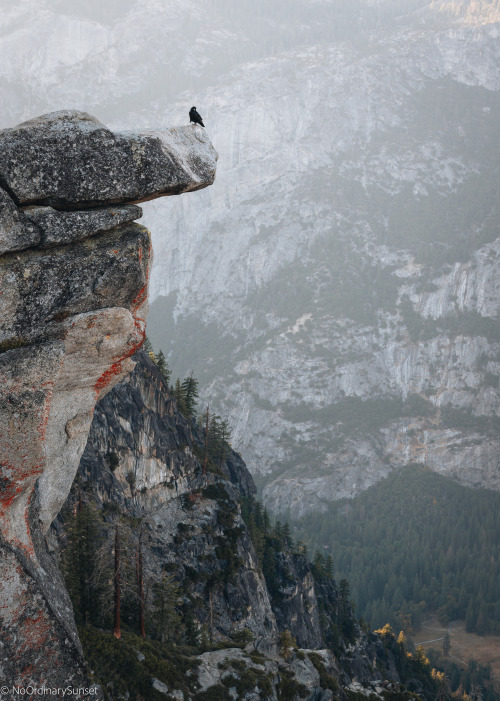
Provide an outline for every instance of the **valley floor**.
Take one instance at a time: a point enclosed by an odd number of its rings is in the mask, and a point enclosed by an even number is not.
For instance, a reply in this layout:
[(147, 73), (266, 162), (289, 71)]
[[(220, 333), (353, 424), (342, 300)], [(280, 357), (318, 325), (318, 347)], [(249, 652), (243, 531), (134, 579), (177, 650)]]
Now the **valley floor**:
[(500, 688), (500, 636), (487, 635), (482, 636), (472, 633), (467, 633), (465, 629), (465, 622), (461, 620), (454, 621), (447, 627), (442, 625), (435, 615), (424, 620), (421, 629), (414, 638), (415, 645), (422, 644), (425, 649), (442, 649), (442, 639), (446, 632), (449, 632), (451, 645), (449, 657), (454, 661), (466, 665), (471, 658), (484, 665), (491, 665), (492, 674)]

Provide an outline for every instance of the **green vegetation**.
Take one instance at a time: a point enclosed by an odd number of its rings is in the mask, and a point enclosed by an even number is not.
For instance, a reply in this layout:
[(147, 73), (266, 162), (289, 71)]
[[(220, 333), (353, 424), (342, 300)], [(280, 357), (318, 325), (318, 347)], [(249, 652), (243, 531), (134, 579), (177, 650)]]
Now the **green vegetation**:
[(349, 577), (358, 614), (376, 627), (389, 622), (396, 628), (411, 632), (419, 629), (423, 613), (436, 610), (443, 625), (456, 618), (465, 619), (468, 632), (500, 634), (500, 494), (482, 489), (472, 490), (459, 485), (451, 480), (414, 465), (395, 473), (352, 500), (345, 500), (329, 505), (327, 513), (307, 515), (294, 524), (294, 534), (315, 549), (326, 548), (333, 554), (336, 574)]
[(119, 455), (115, 452), (109, 452), (104, 456), (107, 463), (111, 471), (114, 472), (119, 465), (120, 463)]
[(175, 385), (172, 389), (173, 395), (176, 401), (178, 409), (186, 418), (190, 420), (194, 418), (196, 414), (196, 408), (198, 396), (198, 381), (191, 374), (181, 382), (180, 378), (177, 378)]
[(408, 397), (406, 401), (395, 397), (380, 398), (364, 400), (358, 397), (346, 397), (334, 404), (329, 405), (321, 409), (312, 410), (305, 404), (296, 406), (290, 405), (283, 408), (283, 414), (286, 419), (295, 422), (309, 420), (323, 425), (334, 426), (344, 435), (349, 435), (377, 430), (391, 421), (404, 417), (421, 417), (432, 416), (435, 410), (432, 404), (425, 398), (420, 395), (414, 394)]
[[(283, 600), (283, 590), (295, 581), (284, 560), (279, 554), (286, 553), (289, 557), (302, 556), (307, 563), (307, 549), (302, 541), (294, 542), (288, 522), (277, 521), (272, 523), (267, 511), (260, 502), (251, 497), (246, 497), (241, 500), (242, 515), (247, 527), (259, 560), (273, 604), (278, 607)], [(342, 641), (353, 642), (356, 634), (355, 620), (350, 599), (350, 591), (348, 581), (343, 579), (337, 588), (333, 579), (333, 566), (331, 557), (326, 558), (318, 551), (311, 566), (311, 570), (317, 585), (316, 589), (322, 634), (327, 645), (333, 650), (339, 653), (342, 649)], [(293, 647), (291, 636), (282, 640), (282, 647), (288, 640), (289, 646)]]
[(497, 318), (481, 316), (478, 312), (468, 310), (454, 313), (438, 319), (431, 319), (425, 318), (415, 311), (409, 298), (405, 296), (400, 302), (399, 309), (412, 342), (429, 340), (439, 334), (444, 332), (452, 336), (482, 336), (492, 343), (500, 341), (500, 324)]
[[(209, 471), (224, 477), (222, 466), (230, 452), (231, 433), (228, 421), (220, 416), (210, 411), (208, 405), (205, 413), (197, 417), (197, 404), (199, 396), (199, 382), (191, 373), (182, 380), (178, 377), (173, 385), (169, 387), (170, 392), (174, 399), (178, 409), (188, 421), (192, 422), (196, 419), (196, 427), (201, 437), (203, 445), (195, 441), (192, 446), (192, 450), (202, 465), (203, 472)], [(150, 342), (146, 337), (144, 345), (144, 350), (155, 363), (162, 374), (167, 386), (171, 377), (171, 371), (161, 350), (156, 355)], [(129, 482), (132, 491), (136, 485)]]
[(30, 343), (22, 339), (11, 339), (0, 342), (0, 354), (7, 351), (27, 346)]
[(169, 384), (171, 376), (171, 371), (166, 361), (164, 354), (162, 350), (160, 350), (157, 355), (154, 356), (154, 360), (167, 385)]
[[(91, 503), (83, 503), (81, 494), (73, 510), (64, 512), (65, 539), (61, 557), (61, 568), (72, 603), (77, 624), (93, 626), (109, 630), (113, 628), (115, 611), (113, 605), (115, 593), (114, 584), (117, 570), (120, 578), (120, 620), (122, 628), (133, 633), (142, 633), (141, 620), (145, 622), (146, 633), (155, 640), (189, 644), (189, 633), (186, 623), (182, 621), (186, 607), (182, 598), (179, 582), (165, 572), (159, 582), (146, 582), (146, 596), (141, 599), (140, 584), (144, 574), (138, 569), (141, 558), (141, 529), (140, 520), (121, 514), (118, 508), (104, 508), (101, 512)], [(116, 543), (116, 532), (119, 537), (119, 562), (115, 561)]]
[[(190, 678), (185, 674), (196, 669), (199, 662), (189, 655), (190, 650), (144, 640), (139, 636), (129, 632), (123, 633), (119, 641), (113, 635), (91, 627), (85, 627), (78, 630), (86, 659), (96, 678), (102, 685), (107, 699), (111, 684), (113, 698), (129, 693), (131, 698), (142, 698), (154, 701), (165, 699), (165, 695), (152, 687), (151, 680), (153, 676), (172, 688), (182, 690), (186, 698), (192, 693), (188, 686)], [(140, 662), (138, 653), (144, 655), (145, 659)]]
[(179, 583), (174, 579), (174, 575), (163, 572), (161, 580), (153, 583), (153, 603), (151, 619), (149, 623), (149, 629), (154, 637), (162, 642), (175, 642), (182, 638), (182, 618), (180, 614), (180, 607), (182, 604), (182, 592)]
[(428, 699), (450, 699), (449, 688), (444, 676), (435, 675), (435, 671), (431, 669), (430, 662), (421, 646), (409, 649), (406, 639), (402, 633), (396, 638), (389, 624), (385, 624), (381, 629), (375, 631), (381, 638), (385, 651), (392, 654), (402, 683), (409, 689), (405, 691), (400, 690), (392, 695), (388, 692), (384, 692), (384, 698), (404, 701), (419, 700), (421, 696), (413, 692), (422, 687)]
[(500, 417), (496, 416), (479, 416), (473, 415), (471, 409), (455, 408), (447, 405), (441, 408), (440, 415), (442, 425), (446, 427), (474, 431), (484, 435), (495, 437), (499, 435), (500, 427)]
[[(490, 665), (483, 665), (472, 659), (469, 660), (465, 666), (459, 665), (452, 659), (439, 651), (431, 648), (428, 652), (428, 656), (430, 663), (437, 671), (445, 674), (451, 689), (459, 694), (463, 693), (471, 695), (471, 692), (480, 690), (482, 701), (497, 701), (498, 696), (493, 687), (493, 679)], [(460, 698), (460, 696), (454, 697), (452, 698)]]
[(306, 687), (293, 679), (293, 672), (283, 667), (280, 667), (280, 678), (277, 691), (278, 701), (294, 701), (298, 698), (306, 698), (309, 694), (309, 693)]
[(98, 625), (103, 623), (106, 618), (107, 607), (106, 602), (107, 596), (106, 575), (103, 570), (109, 569), (102, 551), (105, 541), (101, 516), (95, 507), (88, 505), (77, 510), (75, 514), (66, 518), (66, 544), (62, 554), (62, 571), (65, 578), (67, 589), (73, 604), (76, 623), (80, 625), (87, 623)]
[(277, 560), (277, 553), (293, 549), (294, 545), (291, 534), (289, 523), (282, 524), (278, 521), (273, 525), (267, 511), (260, 502), (251, 497), (244, 497), (241, 501), (242, 516), (246, 524), (261, 566), (271, 598), (276, 604), (283, 598), (280, 589), (291, 579), (289, 574), (281, 572)]
[[(223, 582), (230, 583), (243, 564), (237, 554), (237, 541), (242, 535), (242, 526), (235, 526), (237, 508), (224, 486), (210, 484), (199, 495), (218, 503), (217, 520), (221, 535), (215, 535), (215, 549), (221, 568), (210, 574), (184, 566), (185, 577), (180, 583), (166, 568), (160, 580), (147, 580), (145, 589), (151, 593), (145, 602), (146, 633), (141, 630), (140, 599), (136, 586), (143, 576), (141, 568), (141, 531), (136, 519), (83, 503), (84, 494), (79, 490), (77, 504), (65, 513), (66, 544), (62, 557), (62, 567), (80, 629), (80, 636), (85, 655), (96, 681), (103, 686), (106, 699), (128, 693), (134, 698), (160, 699), (162, 694), (152, 686), (152, 678), (156, 678), (172, 689), (180, 689), (186, 696), (200, 701), (230, 699), (229, 688), (235, 687), (240, 698), (257, 686), (265, 697), (272, 695), (273, 684), (267, 672), (251, 665), (261, 665), (265, 659), (257, 652), (247, 660), (230, 660), (223, 663), (225, 669), (234, 668), (234, 673), (226, 676), (222, 682), (203, 692), (197, 690), (193, 671), (199, 663), (194, 656), (205, 650), (218, 649), (221, 645), (211, 645), (207, 626), (200, 627), (194, 617), (202, 599), (190, 593), (190, 583), (203, 582), (209, 591)], [(277, 686), (278, 698), (285, 700), (306, 696), (306, 689), (294, 679), (291, 672), (281, 668)], [(121, 633), (118, 637), (110, 632), (116, 619), (112, 615), (113, 583), (116, 577), (117, 560), (114, 556), (118, 541), (121, 590)], [(290, 547), (292, 543), (289, 526), (277, 523), (267, 536), (274, 546)], [(235, 632), (234, 639), (225, 643), (231, 647), (245, 647), (254, 637), (249, 629)], [(291, 650), (297, 646), (288, 630), (282, 636), (282, 646), (285, 657), (296, 654)], [(257, 512), (257, 523), (268, 523), (268, 518), (261, 506), (247, 505), (247, 514)], [(191, 524), (178, 523), (178, 538), (188, 538), (192, 528)], [(322, 561), (317, 559), (316, 566), (318, 577), (329, 576)]]
[(210, 412), (208, 406), (205, 415), (198, 417), (198, 428), (203, 440), (203, 447), (200, 445), (193, 445), (193, 451), (200, 461), (203, 467), (203, 471), (209, 471), (224, 477), (222, 466), (231, 450), (230, 442), (231, 436), (228, 421), (215, 414)]
[(126, 475), (126, 480), (129, 485), (132, 496), (133, 496), (135, 492), (136, 482), (136, 476), (134, 472), (132, 471), (128, 471)]
[(339, 690), (339, 685), (336, 679), (329, 674), (326, 669), (323, 658), (320, 654), (312, 652), (308, 652), (308, 657), (320, 675), (320, 684), (323, 689), (330, 689), (335, 695)]

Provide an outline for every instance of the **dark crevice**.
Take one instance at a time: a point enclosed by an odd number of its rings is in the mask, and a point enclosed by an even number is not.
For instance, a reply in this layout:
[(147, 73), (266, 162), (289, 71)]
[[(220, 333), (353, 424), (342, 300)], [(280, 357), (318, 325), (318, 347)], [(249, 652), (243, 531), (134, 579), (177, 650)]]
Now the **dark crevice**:
[(17, 207), (21, 206), (17, 197), (13, 191), (11, 189), (2, 176), (0, 174), (0, 187), (6, 192)]

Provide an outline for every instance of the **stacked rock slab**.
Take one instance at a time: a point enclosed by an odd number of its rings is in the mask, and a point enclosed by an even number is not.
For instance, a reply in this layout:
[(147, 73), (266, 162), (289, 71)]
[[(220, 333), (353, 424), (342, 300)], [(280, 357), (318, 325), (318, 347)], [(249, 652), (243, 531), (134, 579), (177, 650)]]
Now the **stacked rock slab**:
[(144, 340), (151, 248), (149, 231), (133, 221), (143, 214), (137, 202), (204, 188), (214, 181), (217, 155), (202, 128), (190, 126), (149, 133), (114, 133), (86, 113), (68, 111), (49, 114), (0, 132), (0, 675), (7, 687), (89, 687), (70, 603), (56, 567), (46, 549), (44, 535), (67, 496), (85, 446), (95, 403), (133, 368), (131, 357)]

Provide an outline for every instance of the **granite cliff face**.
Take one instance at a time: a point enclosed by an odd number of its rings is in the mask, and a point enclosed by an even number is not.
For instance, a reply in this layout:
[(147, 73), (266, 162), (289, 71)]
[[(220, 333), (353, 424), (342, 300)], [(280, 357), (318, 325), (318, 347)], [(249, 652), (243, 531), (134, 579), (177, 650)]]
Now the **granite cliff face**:
[[(129, 379), (119, 384), (97, 405), (88, 441), (79, 468), (79, 484), (101, 509), (114, 505), (133, 518), (141, 519), (147, 551), (145, 565), (151, 579), (160, 582), (163, 569), (172, 569), (181, 581), (192, 579), (191, 591), (197, 602), (193, 607), (202, 624), (207, 624), (209, 588), (206, 581), (221, 579), (221, 587), (212, 587), (211, 595), (213, 639), (221, 639), (247, 627), (258, 638), (278, 636), (268, 596), (253, 547), (235, 507), (239, 496), (255, 494), (255, 486), (240, 457), (232, 452), (222, 463), (223, 479), (209, 472), (203, 476), (199, 460), (192, 451), (204, 444), (198, 430), (178, 411), (165, 383), (155, 364), (143, 353), (136, 355), (137, 364)], [(224, 583), (225, 562), (214, 554), (222, 539), (242, 562), (233, 581)], [(224, 518), (229, 521), (223, 529)]]
[[(371, 25), (369, 10), (360, 10), (370, 30), (356, 28), (341, 42), (320, 38), (306, 48), (256, 61), (243, 86), (239, 71), (207, 89), (203, 100), (218, 123), (214, 136), (225, 159), (216, 188), (177, 212), (179, 237), (170, 239), (153, 272), (149, 334), (156, 348), (161, 346), (181, 375), (194, 367), (221, 412), (230, 417), (235, 441), (262, 490), (265, 502), (273, 511), (298, 516), (341, 498), (351, 498), (402, 465), (418, 461), (469, 486), (499, 489), (498, 432), (489, 428), (499, 418), (499, 334), (498, 146), (500, 41), (498, 8), (489, 3), (454, 2), (454, 16), (448, 3), (380, 3), (369, 3), (381, 22)], [(204, 319), (205, 345), (186, 358), (183, 350), (198, 318)], [(259, 84), (258, 98), (249, 106), (250, 81)], [(338, 14), (324, 15), (333, 35)], [(160, 205), (147, 212), (152, 222), (158, 217)], [(214, 263), (223, 240), (223, 264)], [(196, 254), (200, 249), (212, 251), (213, 259)], [(403, 406), (417, 394), (423, 402)], [(391, 8), (397, 9), (397, 20), (390, 22)]]
[[(387, 691), (401, 692), (400, 699), (409, 698), (401, 681), (397, 655), (385, 648), (380, 637), (362, 630), (333, 578), (316, 570), (296, 548), (276, 546), (272, 582), (265, 575), (243, 514), (245, 502), (257, 491), (241, 457), (232, 451), (203, 475), (202, 469), (204, 437), (200, 428), (181, 414), (160, 371), (144, 352), (135, 354), (136, 365), (130, 376), (115, 386), (96, 406), (87, 444), (71, 494), (50, 535), (51, 549), (61, 554), (64, 567), (74, 514), (90, 507), (99, 517), (99, 539), (111, 543), (117, 524), (134, 523), (128, 534), (130, 558), (134, 561), (141, 542), (144, 588), (149, 593), (145, 602), (146, 633), (151, 637), (144, 652), (152, 650), (153, 640), (163, 639), (158, 624), (158, 610), (154, 604), (154, 592), (166, 571), (179, 588), (177, 604), (185, 624), (189, 618), (195, 633), (191, 640), (205, 636), (206, 653), (190, 649), (192, 665), (188, 674), (179, 676), (165, 668), (161, 677), (152, 676), (151, 659), (140, 654), (137, 677), (141, 677), (153, 700), (163, 693), (185, 699), (267, 699), (271, 701), (284, 697), (314, 701), (348, 700), (348, 691), (373, 695), (374, 700)], [(113, 660), (109, 660), (106, 676), (98, 677), (110, 699), (120, 698), (127, 686), (111, 683)], [(92, 648), (87, 649), (97, 673), (105, 674)], [(296, 641), (288, 650), (280, 635), (288, 630)], [(126, 638), (121, 643), (122, 656), (128, 648), (135, 659), (137, 651)], [(128, 619), (128, 629), (137, 627), (137, 613)]]
[(130, 357), (143, 342), (152, 246), (148, 230), (132, 221), (142, 215), (141, 209), (131, 203), (166, 194), (176, 194), (212, 184), (217, 156), (203, 132), (187, 127), (146, 134), (115, 134), (88, 114), (68, 111), (49, 114), (0, 132), (0, 394), (0, 454), (2, 586), (1, 590), (2, 676), (14, 685), (88, 686), (70, 604), (44, 542), (45, 533), (67, 497), (87, 439), (95, 403), (134, 368)]

